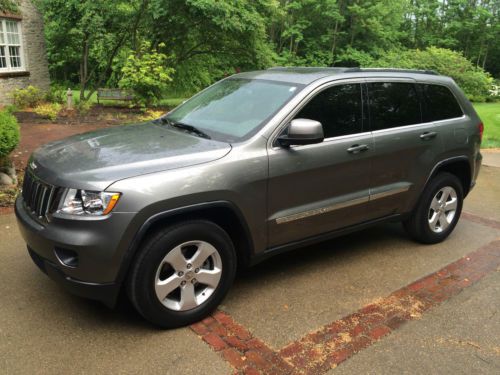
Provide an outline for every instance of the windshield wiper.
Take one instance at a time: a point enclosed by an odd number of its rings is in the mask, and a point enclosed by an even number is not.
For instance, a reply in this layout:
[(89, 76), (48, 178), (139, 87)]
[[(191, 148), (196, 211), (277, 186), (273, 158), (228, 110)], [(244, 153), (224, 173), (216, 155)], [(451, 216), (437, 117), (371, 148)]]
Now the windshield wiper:
[(211, 137), (206, 133), (199, 129), (194, 126), (182, 123), (183, 122), (176, 122), (171, 120), (166, 117), (163, 117), (159, 119), (162, 123), (166, 123), (171, 126), (177, 128), (188, 131), (206, 139), (211, 139)]

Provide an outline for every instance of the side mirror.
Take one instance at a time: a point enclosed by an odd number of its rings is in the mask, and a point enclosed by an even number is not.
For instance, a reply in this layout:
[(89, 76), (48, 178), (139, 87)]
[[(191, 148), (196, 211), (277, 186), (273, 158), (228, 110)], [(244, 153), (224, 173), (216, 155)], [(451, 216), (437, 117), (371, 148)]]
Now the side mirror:
[(281, 135), (278, 139), (279, 144), (283, 147), (288, 147), (292, 145), (303, 145), (319, 143), (323, 142), (324, 138), (323, 128), (321, 123), (317, 121), (306, 119), (293, 119), (288, 128), (288, 134)]

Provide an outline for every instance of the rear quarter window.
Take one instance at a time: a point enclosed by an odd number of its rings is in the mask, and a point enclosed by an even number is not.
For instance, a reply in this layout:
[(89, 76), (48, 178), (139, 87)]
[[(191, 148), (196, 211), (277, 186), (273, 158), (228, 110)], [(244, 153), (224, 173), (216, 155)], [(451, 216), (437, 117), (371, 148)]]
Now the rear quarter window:
[(423, 117), (425, 122), (437, 121), (461, 117), (463, 116), (463, 112), (455, 97), (448, 87), (440, 85), (428, 84), (418, 84), (421, 88), (423, 97)]

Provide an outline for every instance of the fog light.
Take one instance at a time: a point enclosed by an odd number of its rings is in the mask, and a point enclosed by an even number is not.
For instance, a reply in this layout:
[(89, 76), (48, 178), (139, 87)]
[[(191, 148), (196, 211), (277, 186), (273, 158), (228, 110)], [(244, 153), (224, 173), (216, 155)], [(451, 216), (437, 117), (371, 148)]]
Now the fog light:
[(64, 265), (68, 267), (75, 268), (78, 266), (78, 254), (74, 251), (67, 249), (59, 248), (55, 247), (54, 252), (59, 261)]

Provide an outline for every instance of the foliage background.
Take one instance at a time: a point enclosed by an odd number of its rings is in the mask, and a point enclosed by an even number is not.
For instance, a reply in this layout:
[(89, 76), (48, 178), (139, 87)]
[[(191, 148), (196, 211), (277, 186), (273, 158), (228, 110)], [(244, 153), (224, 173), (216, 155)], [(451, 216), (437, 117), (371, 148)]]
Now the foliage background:
[(51, 76), (54, 81), (79, 88), (82, 101), (89, 99), (98, 86), (117, 87), (123, 76), (128, 57), (137, 53), (145, 41), (153, 50), (166, 56), (163, 63), (172, 79), (167, 90), (169, 95), (185, 96), (225, 76), (239, 71), (264, 68), (275, 65), (342, 66), (383, 66), (437, 69), (440, 73), (452, 75), (472, 99), (484, 101), (492, 76), (500, 78), (500, 0), (36, 0), (45, 18), (47, 44)]

